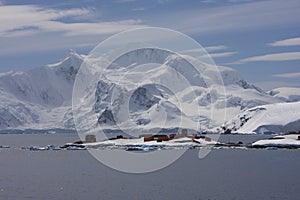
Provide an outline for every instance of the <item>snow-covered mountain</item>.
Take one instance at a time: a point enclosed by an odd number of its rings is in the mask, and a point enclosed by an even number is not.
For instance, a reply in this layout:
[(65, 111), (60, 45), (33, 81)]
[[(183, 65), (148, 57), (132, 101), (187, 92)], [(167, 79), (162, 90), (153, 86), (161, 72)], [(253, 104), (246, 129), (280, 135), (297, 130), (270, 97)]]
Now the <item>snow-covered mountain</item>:
[[(95, 83), (93, 94), (89, 97), (92, 103), (89, 112), (96, 113), (97, 118), (85, 118), (87, 127), (97, 123), (108, 129), (116, 129), (116, 124), (122, 127), (135, 127), (141, 130), (152, 130), (163, 127), (167, 129), (172, 129), (182, 127), (196, 130), (197, 128), (216, 130), (226, 121), (233, 120), (233, 118), (258, 106), (269, 104), (282, 103), (285, 99), (274, 97), (272, 93), (267, 94), (260, 89), (242, 79), (235, 70), (227, 67), (217, 67), (224, 82), (215, 77), (215, 69), (204, 63), (200, 64), (201, 76), (197, 75), (189, 62), (175, 54), (170, 55), (163, 52), (154, 51), (149, 48), (130, 52), (118, 58), (113, 65), (109, 66), (104, 75)], [(70, 50), (68, 55), (58, 63), (22, 72), (9, 72), (0, 74), (0, 129), (4, 130), (11, 129), (74, 129), (74, 123), (72, 117), (72, 92), (75, 78), (81, 64), (85, 57)], [(128, 115), (124, 116), (120, 110), (120, 106), (128, 101)], [(159, 63), (150, 67), (146, 63)], [(130, 84), (137, 86), (134, 90)], [(226, 111), (226, 119), (223, 118)], [(163, 84), (153, 84), (158, 82)], [(211, 115), (213, 109), (214, 116)]]
[(38, 68), (23, 72), (9, 72), (0, 74), (0, 129), (25, 129), (29, 128), (36, 129), (63, 128), (69, 129), (74, 127), (71, 117), (71, 101), (73, 85), (76, 74), (84, 58), (73, 51), (70, 51), (68, 55), (58, 63)]
[[(230, 68), (219, 66), (217, 69), (207, 64), (201, 63), (196, 63), (200, 69), (201, 75), (200, 77), (191, 64), (194, 60), (190, 58), (187, 60), (175, 54), (169, 54), (163, 51), (159, 52), (150, 48), (147, 49), (143, 48), (124, 54), (116, 60), (106, 69), (104, 77), (98, 83), (96, 90), (96, 95), (95, 112), (98, 113), (98, 123), (109, 129), (116, 129), (124, 127), (132, 132), (135, 130), (157, 130), (164, 126), (165, 129), (184, 128), (196, 130), (203, 129), (208, 130), (221, 125), (226, 121), (231, 119), (246, 109), (265, 104), (282, 102), (283, 101), (265, 93), (260, 89), (253, 85), (248, 83), (240, 77), (236, 71)], [(120, 102), (129, 104), (128, 108), (125, 113), (121, 110)], [(146, 63), (159, 63), (149, 67)], [(217, 75), (219, 72), (223, 81), (220, 81)], [(129, 115), (125, 114), (129, 109)], [(113, 90), (117, 90), (116, 94)], [(87, 113), (87, 117), (91, 113)]]
[(245, 110), (245, 111), (226, 123), (223, 127), (225, 131), (233, 133), (253, 133), (270, 134), (279, 133), (298, 132), (300, 129), (300, 111), (299, 113), (300, 102), (294, 102), (290, 103), (283, 103), (271, 104), (257, 107)]

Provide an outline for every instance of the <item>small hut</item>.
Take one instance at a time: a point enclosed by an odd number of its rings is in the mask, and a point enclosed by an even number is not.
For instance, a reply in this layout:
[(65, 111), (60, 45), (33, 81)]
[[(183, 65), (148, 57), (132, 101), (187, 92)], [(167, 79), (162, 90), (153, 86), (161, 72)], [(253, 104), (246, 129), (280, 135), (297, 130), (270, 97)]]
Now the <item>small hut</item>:
[(169, 139), (170, 138), (166, 135), (153, 135), (153, 140), (159, 141), (157, 140), (162, 141), (168, 141)]
[(144, 142), (146, 142), (153, 141), (153, 137), (151, 136), (147, 136), (149, 137), (144, 137)]
[(96, 142), (96, 136), (91, 134), (90, 135), (86, 135), (85, 138), (85, 142), (87, 143), (91, 143)]

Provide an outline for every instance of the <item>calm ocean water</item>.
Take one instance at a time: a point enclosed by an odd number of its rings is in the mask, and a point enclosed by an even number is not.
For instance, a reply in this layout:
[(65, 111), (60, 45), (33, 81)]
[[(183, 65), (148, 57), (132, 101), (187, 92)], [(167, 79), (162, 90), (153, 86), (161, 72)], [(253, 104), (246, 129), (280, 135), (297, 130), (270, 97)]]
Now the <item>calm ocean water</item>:
[[(105, 166), (96, 160), (86, 151), (31, 151), (20, 149), (18, 147), (33, 145), (43, 145), (52, 144), (59, 145), (77, 140), (76, 135), (64, 134), (42, 135), (0, 135), (0, 145), (11, 145), (11, 149), (0, 149), (0, 200), (13, 199), (92, 199), (138, 199), (195, 199), (199, 200), (254, 199), (293, 199), (298, 200), (300, 195), (300, 150), (254, 150), (222, 149), (214, 150), (206, 157), (200, 160), (197, 156), (198, 150), (189, 150), (173, 164), (159, 171), (145, 174), (129, 174), (116, 171)], [(232, 142), (241, 141), (250, 142), (266, 136), (222, 136), (221, 141)]]

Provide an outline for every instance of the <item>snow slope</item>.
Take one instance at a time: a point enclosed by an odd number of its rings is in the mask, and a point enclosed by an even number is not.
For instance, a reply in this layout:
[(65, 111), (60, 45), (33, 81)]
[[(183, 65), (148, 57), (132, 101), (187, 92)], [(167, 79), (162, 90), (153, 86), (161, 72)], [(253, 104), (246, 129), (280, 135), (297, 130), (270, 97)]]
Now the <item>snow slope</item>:
[(295, 131), (300, 131), (300, 111), (299, 113), (300, 102), (294, 102), (292, 103), (282, 103), (265, 105), (252, 108), (245, 111), (225, 124), (223, 128), (229, 132), (240, 133), (259, 133), (264, 134), (285, 133)]

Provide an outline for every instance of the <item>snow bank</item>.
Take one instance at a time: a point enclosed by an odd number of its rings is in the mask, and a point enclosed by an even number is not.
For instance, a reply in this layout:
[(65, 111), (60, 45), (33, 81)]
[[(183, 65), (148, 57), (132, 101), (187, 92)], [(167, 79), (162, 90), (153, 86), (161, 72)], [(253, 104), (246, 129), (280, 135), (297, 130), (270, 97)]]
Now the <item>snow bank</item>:
[(276, 137), (268, 139), (260, 140), (251, 144), (253, 145), (251, 146), (256, 147), (300, 147), (300, 140), (297, 138), (300, 137), (300, 134), (292, 134), (290, 135), (276, 136)]

